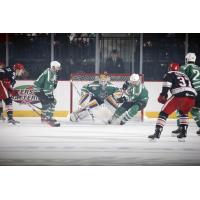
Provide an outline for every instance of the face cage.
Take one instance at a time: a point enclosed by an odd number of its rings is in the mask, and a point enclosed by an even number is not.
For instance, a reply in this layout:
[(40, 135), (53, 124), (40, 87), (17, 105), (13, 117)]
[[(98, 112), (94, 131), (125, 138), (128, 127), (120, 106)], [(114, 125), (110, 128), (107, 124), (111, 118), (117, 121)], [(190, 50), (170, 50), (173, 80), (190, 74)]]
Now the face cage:
[(135, 86), (139, 85), (140, 81), (140, 80), (136, 81), (130, 81), (131, 85)]
[(108, 80), (99, 80), (99, 84), (103, 86), (106, 86), (108, 82)]

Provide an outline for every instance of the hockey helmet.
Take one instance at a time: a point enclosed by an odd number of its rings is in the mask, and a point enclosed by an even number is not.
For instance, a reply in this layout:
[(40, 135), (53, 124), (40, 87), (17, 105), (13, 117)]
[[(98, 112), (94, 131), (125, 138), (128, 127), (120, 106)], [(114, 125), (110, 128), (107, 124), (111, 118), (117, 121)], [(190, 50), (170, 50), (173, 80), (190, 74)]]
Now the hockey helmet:
[(177, 63), (171, 63), (169, 66), (168, 70), (171, 71), (179, 71), (180, 67), (181, 66)]
[(50, 66), (50, 68), (56, 71), (59, 71), (61, 68), (61, 64), (57, 61), (51, 61)]
[(25, 68), (24, 70), (24, 65), (25, 64), (17, 63), (13, 65), (13, 68), (16, 74), (16, 76), (22, 76), (24, 74)]
[(17, 63), (13, 65), (13, 69), (16, 70), (24, 70), (24, 65), (20, 63)]
[(130, 79), (129, 79), (131, 84), (134, 85), (138, 85), (140, 82), (140, 78), (138, 74), (133, 73), (130, 77)]
[(108, 73), (106, 72), (102, 73), (99, 75), (99, 82), (101, 85), (105, 85), (110, 81), (110, 77)]
[(196, 57), (195, 53), (187, 53), (187, 55), (185, 57), (186, 63), (191, 62), (195, 63), (196, 59)]

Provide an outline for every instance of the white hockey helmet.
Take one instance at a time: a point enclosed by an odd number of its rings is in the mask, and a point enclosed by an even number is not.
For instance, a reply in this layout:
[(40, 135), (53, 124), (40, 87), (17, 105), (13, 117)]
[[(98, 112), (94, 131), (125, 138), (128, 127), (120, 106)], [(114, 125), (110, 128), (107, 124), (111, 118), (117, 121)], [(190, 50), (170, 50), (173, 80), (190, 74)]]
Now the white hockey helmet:
[(53, 70), (57, 71), (61, 69), (61, 64), (57, 61), (51, 61), (50, 65), (51, 69), (55, 69)]
[(187, 53), (186, 57), (185, 55), (186, 63), (191, 62), (195, 62), (196, 61), (196, 57), (195, 53)]
[(133, 85), (138, 85), (140, 82), (140, 78), (138, 74), (134, 74), (134, 72), (130, 77), (130, 83)]

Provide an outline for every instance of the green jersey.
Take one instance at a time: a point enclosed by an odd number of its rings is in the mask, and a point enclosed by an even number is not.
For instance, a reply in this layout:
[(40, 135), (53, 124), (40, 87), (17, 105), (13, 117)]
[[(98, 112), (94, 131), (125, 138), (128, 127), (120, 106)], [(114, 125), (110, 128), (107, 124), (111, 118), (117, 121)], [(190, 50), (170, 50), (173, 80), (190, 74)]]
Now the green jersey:
[(194, 89), (198, 92), (200, 92), (200, 67), (196, 66), (198, 65), (192, 64), (185, 64), (187, 65), (183, 65), (180, 67), (180, 71), (186, 74), (189, 78), (191, 82)]
[(110, 82), (109, 82), (104, 86), (99, 83), (99, 81), (95, 81), (93, 82), (88, 84), (82, 87), (81, 91), (81, 95), (83, 95), (87, 93), (102, 100), (105, 100), (106, 98), (114, 93), (119, 91), (119, 88), (115, 86)]
[(125, 96), (127, 99), (127, 100), (131, 102), (132, 101), (143, 101), (147, 102), (148, 100), (148, 92), (145, 86), (141, 83), (138, 85), (133, 85), (130, 83), (129, 82), (128, 87), (125, 92)]
[(53, 90), (55, 89), (55, 85), (57, 81), (57, 79), (56, 72), (51, 71), (50, 68), (47, 68), (38, 78), (34, 83), (34, 90), (35, 92), (39, 92), (39, 91), (43, 90), (46, 95), (53, 94)]

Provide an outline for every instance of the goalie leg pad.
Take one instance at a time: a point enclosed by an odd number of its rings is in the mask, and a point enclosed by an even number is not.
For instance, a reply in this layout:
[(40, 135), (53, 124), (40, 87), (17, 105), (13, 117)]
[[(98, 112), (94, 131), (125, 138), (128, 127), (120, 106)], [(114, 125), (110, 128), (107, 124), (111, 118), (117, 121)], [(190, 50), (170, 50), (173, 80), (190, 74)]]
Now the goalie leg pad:
[(74, 122), (78, 121), (78, 117), (79, 118), (77, 113), (75, 112), (74, 112), (70, 114), (70, 121)]

